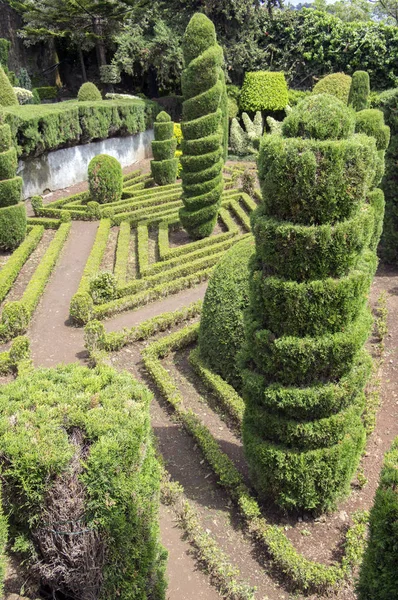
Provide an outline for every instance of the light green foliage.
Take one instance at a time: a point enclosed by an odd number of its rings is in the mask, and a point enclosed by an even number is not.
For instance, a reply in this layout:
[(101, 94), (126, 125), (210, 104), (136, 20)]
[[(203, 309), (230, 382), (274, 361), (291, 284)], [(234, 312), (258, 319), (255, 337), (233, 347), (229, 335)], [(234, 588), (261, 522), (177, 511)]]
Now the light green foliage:
[(90, 82), (84, 82), (79, 90), (77, 97), (78, 101), (86, 101), (93, 102), (102, 100), (102, 96), (96, 85)]
[(115, 84), (120, 83), (121, 79), (120, 72), (117, 65), (112, 64), (110, 65), (100, 65), (100, 74), (101, 82), (107, 84)]
[(361, 111), (369, 107), (370, 81), (369, 74), (365, 71), (355, 71), (353, 75), (350, 89), (348, 101), (348, 105), (353, 107), (353, 109), (357, 111)]
[(103, 272), (98, 275), (90, 282), (89, 291), (95, 305), (110, 301), (116, 297), (117, 289), (117, 281), (113, 273), (109, 272)]
[(230, 134), (230, 144), (232, 153), (241, 156), (246, 156), (250, 154), (255, 154), (258, 150), (260, 142), (264, 129), (263, 119), (260, 111), (257, 111), (253, 121), (246, 112), (242, 113), (242, 119), (246, 130), (242, 128), (237, 119), (232, 119)]
[(327, 510), (349, 491), (350, 483), (364, 446), (366, 434), (362, 418), (365, 402), (364, 390), (369, 374), (369, 358), (362, 352), (373, 322), (365, 301), (377, 266), (375, 253), (384, 206), (382, 192), (373, 189), (378, 158), (375, 138), (354, 133), (354, 112), (337, 99), (322, 94), (308, 97), (297, 104), (283, 124), (283, 135), (265, 136), (262, 140), (258, 165), (263, 202), (252, 215), (252, 226), (256, 244), (256, 257), (250, 263), (250, 303), (245, 315), (245, 345), (241, 354), (244, 398), (246, 407), (243, 424), (243, 441), (254, 484), (262, 496), (289, 510)]
[(392, 600), (396, 595), (396, 576), (398, 565), (397, 554), (396, 550), (398, 533), (397, 529), (398, 515), (398, 498), (396, 489), (398, 477), (398, 438), (392, 445), (390, 451), (386, 453), (380, 479), (373, 506), (370, 513), (368, 544), (362, 565), (357, 589), (359, 600)]
[(240, 109), (243, 111), (253, 112), (260, 111), (276, 111), (283, 110), (288, 104), (288, 90), (284, 74), (278, 72), (259, 71), (255, 72), (247, 72), (245, 77), (240, 96)]
[(355, 113), (351, 110), (347, 110), (347, 106), (337, 98), (329, 94), (324, 94), (308, 96), (298, 103), (294, 110), (283, 120), (282, 130), (284, 137), (292, 137), (313, 138), (318, 140), (337, 139), (342, 139), (347, 138), (354, 132), (355, 122)]
[[(180, 211), (181, 222), (193, 239), (208, 237), (212, 232), (216, 222), (223, 189), (222, 170), (228, 143), (228, 115), (225, 79), (222, 69), (224, 60), (222, 48), (217, 44), (214, 24), (204, 15), (196, 12), (188, 25), (184, 36), (183, 47), (185, 62), (185, 69), (182, 76), (182, 90), (184, 96), (182, 130), (183, 135), (181, 163), (182, 167), (183, 197), (184, 206)], [(196, 179), (192, 184), (191, 175)], [(207, 176), (211, 170), (213, 177)]]
[(33, 104), (33, 94), (30, 90), (22, 88), (23, 87), (13, 87), (13, 90), (17, 98), (18, 102), (20, 105), (29, 104)]
[(3, 68), (0, 63), (0, 106), (7, 106), (18, 105), (18, 100), (14, 90)]
[(154, 126), (155, 139), (152, 143), (152, 150), (154, 158), (151, 162), (151, 171), (154, 181), (159, 185), (167, 185), (175, 183), (177, 175), (178, 164), (178, 160), (175, 156), (177, 145), (177, 138), (174, 134), (174, 124), (169, 116), (166, 112), (162, 111), (157, 116)]
[(241, 376), (238, 365), (238, 354), (244, 342), (243, 311), (248, 306), (249, 292), (249, 260), (254, 254), (254, 245), (253, 238), (249, 237), (235, 245), (223, 258), (218, 265), (209, 283), (205, 297), (202, 312), (199, 339), (200, 354), (210, 368), (220, 375), (229, 383), (239, 388), (241, 384)]
[(299, 90), (291, 89), (289, 87), (288, 94), (288, 106), (293, 107), (311, 93), (308, 91)]
[(1, 109), (0, 116), (0, 248), (4, 250), (13, 250), (22, 242), (26, 234), (26, 210), (24, 205), (21, 201), (22, 181), (21, 177), (16, 177), (17, 163), (17, 155), (12, 143), (10, 129), (8, 125), (4, 123), (4, 116)]
[(347, 105), (348, 103), (349, 94), (352, 80), (350, 76), (343, 73), (337, 73), (328, 75), (315, 84), (313, 91), (314, 94), (321, 94), (326, 93), (335, 96)]
[[(119, 374), (109, 367), (92, 370), (75, 365), (34, 371), (0, 388), (0, 443), (2, 462), (3, 501), (11, 518), (13, 537), (24, 534), (37, 552), (37, 569), (55, 562), (62, 568), (69, 567), (61, 552), (50, 554), (36, 541), (44, 524), (43, 515), (57, 497), (51, 499), (52, 486), (78, 476), (83, 496), (83, 527), (92, 531), (100, 548), (106, 545), (105, 562), (94, 560), (92, 567), (98, 568), (96, 597), (102, 600), (119, 596), (126, 598), (150, 597), (159, 600), (164, 598), (165, 588), (164, 575), (165, 553), (159, 542), (158, 514), (160, 470), (153, 448), (149, 414), (150, 393), (127, 374)], [(82, 463), (73, 435), (80, 431), (89, 450)], [(65, 585), (53, 572), (48, 583), (61, 591)], [(90, 581), (90, 573), (84, 563), (78, 565), (81, 577)], [(73, 526), (66, 516), (62, 529), (73, 532)]]
[(90, 195), (92, 200), (101, 204), (113, 202), (120, 200), (122, 194), (123, 180), (122, 169), (119, 161), (115, 158), (105, 154), (95, 156), (90, 162), (88, 168), (88, 179)]

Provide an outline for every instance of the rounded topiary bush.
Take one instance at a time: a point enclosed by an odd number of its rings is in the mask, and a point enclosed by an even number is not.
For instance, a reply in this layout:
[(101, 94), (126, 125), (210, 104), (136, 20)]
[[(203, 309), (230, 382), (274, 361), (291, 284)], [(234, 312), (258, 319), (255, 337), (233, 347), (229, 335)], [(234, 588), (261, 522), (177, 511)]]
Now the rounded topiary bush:
[(284, 74), (280, 72), (256, 71), (258, 72), (246, 72), (239, 100), (239, 104), (242, 111), (252, 112), (261, 111), (279, 111), (285, 109), (288, 104), (288, 90)]
[(85, 82), (87, 83), (83, 83), (78, 92), (78, 96), (77, 97), (78, 101), (99, 101), (103, 99), (101, 93), (95, 84), (90, 82)]
[(201, 356), (209, 366), (229, 383), (237, 388), (241, 387), (241, 376), (238, 361), (238, 355), (243, 345), (244, 339), (244, 326), (243, 313), (249, 303), (249, 263), (254, 254), (254, 241), (251, 237), (234, 245), (219, 262), (210, 280), (206, 293), (202, 310), (199, 337), (199, 346)]
[(11, 106), (19, 104), (17, 97), (9, 80), (3, 68), (0, 63), (0, 106)]
[(32, 371), (0, 389), (0, 439), (3, 497), (3, 503), (10, 518), (10, 543), (22, 535), (29, 543), (28, 552), (33, 576), (50, 590), (80, 599), (83, 590), (88, 589), (93, 597), (103, 600), (110, 598), (151, 598), (163, 600), (165, 591), (164, 571), (165, 553), (159, 542), (158, 509), (159, 505), (160, 467), (154, 452), (149, 412), (151, 393), (125, 373), (118, 373), (107, 366), (92, 370), (74, 364), (64, 367)]
[(101, 154), (94, 157), (90, 162), (88, 168), (88, 180), (91, 200), (100, 204), (114, 202), (120, 199), (122, 195), (123, 181), (123, 177), (121, 165), (117, 159), (111, 156), (105, 154)]
[(368, 543), (362, 564), (358, 585), (358, 600), (391, 600), (397, 596), (397, 581), (398, 559), (397, 549), (398, 539), (398, 496), (397, 492), (398, 474), (398, 437), (394, 442), (389, 452), (386, 453), (378, 487), (373, 506), (370, 513)]
[(325, 140), (329, 138), (336, 139), (343, 139), (349, 137), (354, 132), (355, 122), (355, 115), (354, 111), (348, 110), (346, 105), (337, 98), (328, 94), (308, 96), (298, 103), (294, 110), (283, 120), (282, 130), (284, 137), (292, 137), (313, 138), (319, 140)]
[(346, 104), (348, 103), (349, 94), (352, 80), (350, 76), (343, 73), (336, 73), (328, 75), (317, 82), (313, 89), (313, 94), (319, 94), (326, 93), (337, 97)]

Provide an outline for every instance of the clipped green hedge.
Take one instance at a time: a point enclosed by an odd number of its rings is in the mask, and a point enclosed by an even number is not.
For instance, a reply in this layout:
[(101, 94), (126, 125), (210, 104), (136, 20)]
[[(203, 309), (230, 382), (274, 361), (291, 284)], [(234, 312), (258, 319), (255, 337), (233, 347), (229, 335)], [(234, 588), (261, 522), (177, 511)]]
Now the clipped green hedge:
[(357, 588), (359, 600), (391, 600), (397, 597), (397, 581), (398, 559), (397, 551), (398, 529), (398, 497), (397, 493), (398, 473), (398, 437), (393, 443), (391, 449), (386, 453), (378, 487), (373, 506), (370, 513), (368, 544), (362, 564)]
[[(180, 218), (184, 227), (192, 238), (198, 239), (210, 236), (216, 223), (223, 187), (218, 178), (221, 174), (228, 144), (228, 116), (226, 86), (222, 68), (224, 60), (222, 49), (217, 43), (214, 25), (204, 14), (196, 13), (189, 23), (184, 36), (183, 47), (186, 66), (182, 76), (182, 89), (184, 98), (182, 128), (183, 137), (181, 158), (184, 207), (180, 211)], [(205, 194), (199, 187), (192, 187), (193, 184), (203, 184), (212, 180), (214, 185), (210, 183)]]
[(348, 100), (348, 105), (353, 107), (357, 111), (361, 111), (369, 107), (370, 97), (370, 81), (369, 74), (365, 71), (355, 71), (352, 78)]
[(259, 72), (246, 72), (239, 99), (240, 109), (247, 112), (266, 111), (277, 111), (285, 109), (288, 104), (288, 90), (284, 74), (281, 72), (257, 71)]
[(78, 92), (77, 98), (79, 102), (86, 101), (101, 101), (102, 97), (101, 93), (95, 84), (90, 82), (83, 83)]
[(58, 88), (55, 86), (43, 86), (39, 87), (36, 87), (31, 91), (36, 92), (40, 100), (54, 100), (57, 98), (58, 94)]
[(90, 195), (92, 200), (101, 204), (116, 202), (121, 199), (123, 186), (123, 178), (122, 167), (117, 159), (106, 154), (101, 154), (94, 157), (90, 162), (88, 166), (88, 180)]
[(323, 93), (332, 95), (336, 97), (347, 105), (348, 103), (352, 79), (350, 76), (343, 73), (334, 73), (326, 76), (316, 83), (313, 89), (313, 94), (323, 94)]
[(92, 102), (81, 102), (75, 100), (52, 104), (16, 106), (10, 106), (5, 109), (6, 122), (10, 125), (13, 136), (17, 141), (17, 149), (20, 157), (38, 156), (45, 152), (67, 146), (76, 145), (115, 136), (124, 136), (136, 134), (151, 128), (159, 108), (155, 102), (138, 100), (107, 100)]
[[(165, 597), (165, 552), (159, 542), (158, 508), (159, 504), (160, 468), (154, 452), (149, 414), (150, 393), (127, 374), (121, 374), (108, 367), (92, 370), (76, 365), (33, 371), (0, 389), (0, 443), (2, 462), (3, 502), (10, 517), (13, 537), (23, 534), (36, 550), (35, 566), (39, 577), (45, 577), (48, 588), (69, 594), (81, 592), (81, 585), (92, 585), (98, 599), (113, 598), (150, 598), (161, 600)], [(70, 484), (76, 491), (72, 502), (63, 507), (65, 517), (61, 529), (67, 533), (84, 530), (88, 544), (99, 552), (88, 562), (80, 545), (76, 544), (75, 569), (71, 570), (63, 552), (73, 551), (73, 536), (69, 538), (68, 549), (63, 547), (62, 538), (50, 549), (39, 541), (51, 538), (51, 521), (45, 520), (58, 517), (57, 503), (71, 498)], [(55, 565), (66, 573), (58, 577)]]
[(12, 250), (18, 247), (20, 243), (25, 239), (27, 223), (26, 209), (24, 203), (20, 203), (0, 208), (0, 248), (7, 250)]
[(0, 63), (0, 106), (10, 106), (15, 105), (15, 106), (19, 105), (17, 97), (10, 81), (3, 68)]
[(199, 335), (199, 342), (200, 354), (211, 369), (232, 385), (239, 388), (242, 382), (238, 362), (238, 354), (242, 347), (244, 339), (244, 328), (243, 311), (247, 308), (249, 300), (249, 262), (254, 253), (254, 239), (250, 237), (235, 245), (221, 260), (211, 278), (204, 298)]
[(245, 409), (242, 432), (245, 451), (254, 485), (262, 496), (287, 510), (307, 510), (317, 512), (330, 509), (349, 492), (351, 479), (356, 470), (365, 443), (366, 433), (362, 417), (365, 404), (364, 390), (372, 367), (363, 349), (372, 328), (372, 316), (367, 306), (367, 297), (377, 264), (375, 250), (380, 234), (384, 203), (382, 191), (373, 189), (380, 163), (375, 137), (353, 133), (353, 111), (336, 98), (320, 94), (301, 101), (287, 118), (281, 136), (266, 136), (260, 145), (259, 176), (263, 194), (262, 202), (251, 217), (256, 246), (256, 258), (250, 264), (249, 308), (245, 311), (245, 343), (241, 355)]

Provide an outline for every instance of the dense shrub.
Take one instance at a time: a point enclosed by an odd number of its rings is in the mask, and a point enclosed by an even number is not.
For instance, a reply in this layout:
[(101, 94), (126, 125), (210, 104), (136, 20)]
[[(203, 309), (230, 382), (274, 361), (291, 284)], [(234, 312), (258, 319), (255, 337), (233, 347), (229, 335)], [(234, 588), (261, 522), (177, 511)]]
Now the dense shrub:
[(154, 181), (159, 185), (168, 185), (174, 183), (177, 176), (178, 162), (178, 158), (174, 158), (177, 146), (177, 139), (174, 133), (174, 124), (169, 116), (166, 112), (162, 111), (157, 116), (154, 126), (155, 139), (152, 143), (152, 150), (154, 158), (151, 162), (151, 171)]
[(96, 304), (101, 304), (107, 302), (116, 298), (117, 288), (117, 280), (112, 272), (102, 272), (90, 282), (89, 291), (95, 305)]
[(115, 158), (106, 154), (102, 154), (94, 157), (90, 162), (88, 168), (88, 179), (90, 195), (92, 200), (101, 204), (113, 202), (120, 200), (122, 194), (123, 180), (122, 169), (119, 161)]
[(285, 109), (288, 104), (288, 91), (286, 81), (283, 73), (262, 71), (255, 72), (247, 72), (244, 81), (240, 95), (240, 109), (243, 111), (253, 112), (258, 111), (277, 111)]
[(207, 288), (202, 311), (199, 335), (199, 344), (201, 356), (205, 360), (209, 367), (220, 375), (229, 383), (235, 387), (240, 388), (242, 383), (238, 362), (238, 355), (244, 342), (243, 311), (247, 308), (249, 297), (249, 262), (254, 254), (254, 241), (251, 237), (233, 246), (219, 262)]
[(102, 96), (99, 90), (96, 85), (90, 82), (86, 82), (81, 85), (77, 97), (78, 101), (93, 101), (93, 102), (102, 100)]
[(242, 118), (245, 130), (244, 130), (236, 118), (232, 119), (230, 134), (230, 145), (232, 153), (239, 156), (245, 156), (256, 153), (259, 148), (261, 138), (264, 132), (264, 126), (261, 112), (257, 111), (253, 120), (253, 122), (246, 112), (242, 113)]
[(398, 497), (397, 493), (398, 471), (398, 437), (394, 442), (390, 450), (385, 456), (379, 484), (370, 516), (368, 544), (362, 564), (358, 586), (359, 600), (391, 600), (396, 597), (397, 587), (398, 556), (397, 552), (398, 530)]
[(19, 85), (24, 89), (32, 91), (32, 84), (31, 79), (26, 69), (22, 67), (22, 68), (19, 69), (18, 74)]
[[(0, 441), (2, 469), (3, 502), (11, 521), (12, 543), (23, 536), (29, 560), (38, 579), (51, 590), (79, 597), (82, 589), (89, 589), (95, 598), (150, 598), (162, 600), (165, 592), (164, 571), (165, 554), (159, 543), (158, 515), (160, 470), (153, 447), (149, 413), (150, 393), (127, 374), (119, 374), (109, 367), (92, 370), (75, 365), (53, 369), (42, 369), (19, 377), (15, 382), (2, 386), (0, 392)], [(60, 528), (69, 536), (52, 533)]]
[(389, 263), (396, 264), (398, 260), (398, 198), (397, 194), (398, 182), (398, 88), (384, 92), (380, 95), (374, 105), (383, 112), (386, 124), (390, 127), (391, 135), (391, 140), (385, 156), (386, 162), (385, 174), (382, 183), (382, 187), (385, 194), (386, 206), (383, 234), (381, 244), (381, 255), (384, 260)]
[(348, 101), (348, 105), (353, 107), (353, 109), (357, 111), (361, 111), (369, 107), (370, 84), (370, 80), (369, 75), (366, 71), (356, 71), (353, 75), (350, 89)]
[(22, 179), (16, 176), (17, 164), (17, 154), (15, 149), (12, 144), (10, 128), (4, 121), (3, 113), (0, 111), (0, 249), (13, 250), (20, 244), (25, 237), (27, 224), (25, 205), (21, 203)]
[(22, 88), (23, 87), (14, 87), (13, 89), (16, 96), (19, 104), (21, 105), (28, 104), (32, 104), (34, 100), (33, 95), (33, 94), (30, 90)]
[(43, 86), (41, 87), (37, 87), (32, 90), (32, 92), (36, 92), (39, 97), (41, 101), (44, 100), (54, 100), (57, 98), (58, 94), (58, 88), (55, 86)]
[[(182, 76), (182, 90), (184, 96), (182, 130), (183, 135), (181, 163), (182, 167), (183, 197), (184, 206), (180, 211), (181, 222), (192, 238), (197, 239), (211, 235), (216, 222), (223, 189), (222, 174), (223, 163), (227, 149), (228, 123), (226, 85), (223, 70), (223, 51), (217, 43), (214, 25), (205, 15), (198, 13), (192, 17), (184, 35), (183, 48), (186, 67)], [(191, 174), (194, 174), (195, 184), (192, 183)]]
[(283, 126), (283, 133), (302, 137), (265, 136), (260, 144), (259, 175), (264, 201), (251, 215), (257, 255), (250, 265), (249, 307), (245, 315), (245, 345), (242, 351), (243, 394), (246, 404), (243, 428), (243, 441), (254, 484), (262, 496), (272, 499), (283, 508), (318, 511), (331, 508), (337, 500), (347, 493), (365, 443), (365, 432), (362, 417), (365, 402), (364, 390), (369, 374), (369, 359), (363, 349), (372, 325), (372, 318), (366, 304), (367, 295), (378, 263), (375, 253), (384, 206), (382, 191), (373, 190), (378, 152), (374, 138), (353, 133), (353, 111), (335, 97), (316, 95), (302, 101), (295, 107)]
[(18, 100), (14, 90), (4, 70), (0, 63), (0, 106), (7, 106), (18, 105)]
[(343, 73), (336, 73), (334, 74), (328, 75), (315, 84), (313, 91), (314, 94), (320, 94), (324, 93), (332, 95), (336, 97), (346, 104), (348, 103), (349, 94), (352, 80), (350, 76)]
[(292, 89), (288, 89), (288, 106), (293, 107), (311, 93), (308, 91), (298, 90)]
[(120, 71), (117, 65), (112, 64), (108, 65), (100, 65), (100, 79), (102, 83), (109, 84), (115, 84), (120, 83), (121, 79)]

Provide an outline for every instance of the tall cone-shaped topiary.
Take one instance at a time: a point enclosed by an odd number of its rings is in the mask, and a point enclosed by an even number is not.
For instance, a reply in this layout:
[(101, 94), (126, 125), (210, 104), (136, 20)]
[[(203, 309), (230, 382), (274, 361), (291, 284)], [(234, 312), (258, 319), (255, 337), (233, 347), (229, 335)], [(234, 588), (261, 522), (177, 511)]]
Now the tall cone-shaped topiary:
[(159, 185), (166, 185), (174, 183), (177, 176), (178, 162), (178, 158), (175, 158), (175, 153), (177, 146), (177, 140), (174, 136), (174, 124), (171, 120), (171, 118), (166, 112), (162, 111), (158, 115), (154, 124), (154, 131), (155, 139), (152, 143), (152, 149), (154, 158), (151, 162), (151, 170), (154, 181)]
[(19, 105), (18, 99), (10, 82), (8, 77), (0, 63), (0, 106), (6, 106)]
[(372, 318), (367, 305), (367, 295), (377, 264), (376, 249), (380, 233), (384, 204), (383, 192), (373, 188), (378, 161), (375, 139), (362, 134), (354, 134), (355, 113), (336, 98), (328, 95), (309, 96), (298, 104), (284, 122), (282, 135), (265, 136), (261, 143), (259, 159), (259, 177), (262, 189), (263, 201), (253, 214), (252, 223), (256, 246), (256, 257), (250, 268), (250, 303), (245, 322), (246, 345), (244, 350), (243, 393), (246, 403), (243, 430), (244, 447), (255, 485), (260, 493), (285, 508), (317, 511), (331, 508), (338, 499), (347, 493), (365, 443), (365, 429), (361, 418), (365, 403), (364, 388), (371, 370), (371, 359), (363, 347), (371, 330)]
[(16, 176), (16, 172), (18, 163), (16, 150), (12, 143), (11, 132), (9, 125), (4, 122), (4, 118), (2, 112), (0, 112), (0, 249), (12, 250), (18, 246), (25, 237), (27, 224), (26, 215), (26, 210), (23, 202), (21, 202), (22, 183), (22, 179)]
[(214, 25), (204, 14), (197, 13), (192, 18), (186, 29), (183, 42), (185, 65), (182, 77), (182, 91), (184, 96), (182, 129), (183, 135), (181, 164), (182, 164), (183, 199), (184, 206), (180, 211), (181, 222), (192, 238), (202, 238), (211, 234), (215, 225), (223, 191), (223, 177), (222, 173), (227, 139), (226, 129), (227, 109), (227, 100), (224, 75), (222, 69), (224, 59), (222, 49), (217, 43)]
[(366, 71), (357, 71), (353, 74), (352, 78), (348, 101), (348, 105), (353, 107), (352, 108), (357, 111), (361, 111), (369, 107), (370, 84), (370, 80), (369, 75)]

